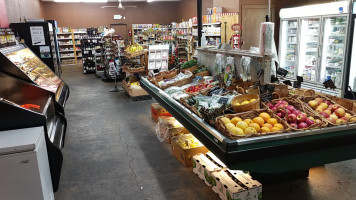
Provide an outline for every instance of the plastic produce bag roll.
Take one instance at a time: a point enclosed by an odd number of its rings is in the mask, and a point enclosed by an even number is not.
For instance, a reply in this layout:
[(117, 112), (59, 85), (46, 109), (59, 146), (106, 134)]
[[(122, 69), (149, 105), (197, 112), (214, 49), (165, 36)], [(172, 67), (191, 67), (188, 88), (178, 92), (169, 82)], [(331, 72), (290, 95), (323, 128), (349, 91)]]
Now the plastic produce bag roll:
[(260, 55), (271, 55), (272, 53), (273, 48), (274, 30), (274, 23), (270, 22), (263, 22), (262, 24), (261, 22), (260, 35), (260, 44), (259, 42)]

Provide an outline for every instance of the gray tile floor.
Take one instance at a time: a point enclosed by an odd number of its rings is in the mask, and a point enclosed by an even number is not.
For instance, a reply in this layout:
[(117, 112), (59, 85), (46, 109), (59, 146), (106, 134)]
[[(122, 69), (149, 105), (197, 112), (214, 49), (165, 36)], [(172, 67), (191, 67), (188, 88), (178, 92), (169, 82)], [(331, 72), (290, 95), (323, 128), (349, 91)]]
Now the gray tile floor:
[[(109, 93), (108, 90), (112, 89), (114, 84), (101, 81), (93, 75), (83, 75), (81, 66), (65, 66), (62, 78), (70, 86), (71, 94), (66, 107), (66, 115), (68, 124), (65, 147), (63, 151), (64, 155), (64, 161), (59, 191), (55, 195), (57, 200), (143, 200), (147, 199), (154, 200), (166, 199), (183, 200), (191, 199), (218, 200), (218, 196), (195, 175), (190, 168), (183, 167), (171, 154), (170, 145), (158, 141), (155, 134), (155, 124), (150, 117), (150, 105), (153, 101), (133, 103), (122, 93)], [(356, 159), (311, 169), (309, 179), (263, 184), (263, 192), (264, 200), (345, 200), (356, 199)]]

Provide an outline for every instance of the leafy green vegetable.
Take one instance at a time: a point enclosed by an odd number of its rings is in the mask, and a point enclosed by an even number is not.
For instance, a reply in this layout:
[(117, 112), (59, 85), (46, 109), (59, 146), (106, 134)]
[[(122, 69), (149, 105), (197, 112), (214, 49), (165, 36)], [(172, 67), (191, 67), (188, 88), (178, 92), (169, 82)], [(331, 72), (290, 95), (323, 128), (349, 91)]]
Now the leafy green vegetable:
[(197, 61), (195, 60), (190, 60), (184, 63), (183, 64), (181, 67), (181, 69), (187, 69), (196, 65), (197, 65)]

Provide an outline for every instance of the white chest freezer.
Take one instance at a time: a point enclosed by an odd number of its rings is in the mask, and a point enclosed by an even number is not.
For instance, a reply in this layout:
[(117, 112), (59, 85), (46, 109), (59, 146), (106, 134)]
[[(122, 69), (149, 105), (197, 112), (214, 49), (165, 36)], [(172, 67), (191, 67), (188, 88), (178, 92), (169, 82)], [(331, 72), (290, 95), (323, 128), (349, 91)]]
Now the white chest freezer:
[(50, 172), (43, 127), (36, 127), (34, 128), (20, 129), (8, 131), (1, 131), (0, 134), (0, 200), (54, 200), (54, 196), (53, 192)]

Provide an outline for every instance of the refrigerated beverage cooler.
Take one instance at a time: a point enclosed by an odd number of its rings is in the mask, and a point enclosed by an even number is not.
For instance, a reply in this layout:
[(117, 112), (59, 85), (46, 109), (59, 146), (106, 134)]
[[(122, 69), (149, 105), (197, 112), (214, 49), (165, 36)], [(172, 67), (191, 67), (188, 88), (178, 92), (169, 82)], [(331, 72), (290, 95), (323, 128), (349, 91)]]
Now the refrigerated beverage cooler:
[(59, 77), (61, 76), (61, 70), (58, 41), (57, 38), (57, 22), (54, 20), (35, 20), (33, 21), (27, 21), (24, 23), (11, 23), (10, 26), (13, 30), (17, 38), (18, 36), (21, 40), (23, 39), (28, 48), (29, 48)]
[(350, 31), (350, 41), (349, 39), (350, 47), (347, 56), (348, 56), (347, 63), (348, 68), (346, 77), (345, 92), (345, 96), (346, 98), (355, 99), (356, 91), (356, 1), (354, 0), (352, 3), (351, 9), (352, 9), (351, 13), (349, 29)]
[[(346, 62), (346, 54), (348, 47), (348, 33), (350, 6), (348, 1), (337, 2), (291, 8), (281, 9), (280, 14), (281, 21), (280, 30), (279, 52), (280, 60), (280, 67), (288, 71), (286, 79), (296, 80), (297, 76), (303, 77), (303, 82), (302, 87), (333, 95), (342, 96), (344, 92), (345, 86)], [(323, 83), (331, 79), (335, 83), (336, 89), (325, 88)]]
[(64, 108), (67, 100), (69, 96), (69, 88), (67, 84), (63, 81), (33, 52), (24, 44), (20, 44), (14, 46), (2, 48), (0, 50), (0, 71), (8, 75), (15, 77), (19, 79), (36, 85), (45, 90), (49, 91), (52, 95), (52, 97), (55, 101), (55, 105), (58, 110), (64, 115)]
[(66, 132), (67, 122), (65, 116), (55, 107), (55, 101), (51, 92), (32, 84), (0, 72), (0, 122), (0, 131), (17, 130), (26, 128), (43, 127), (43, 132), (45, 140), (52, 183), (53, 191), (57, 191), (60, 177), (63, 159), (62, 149), (64, 146), (64, 141)]

